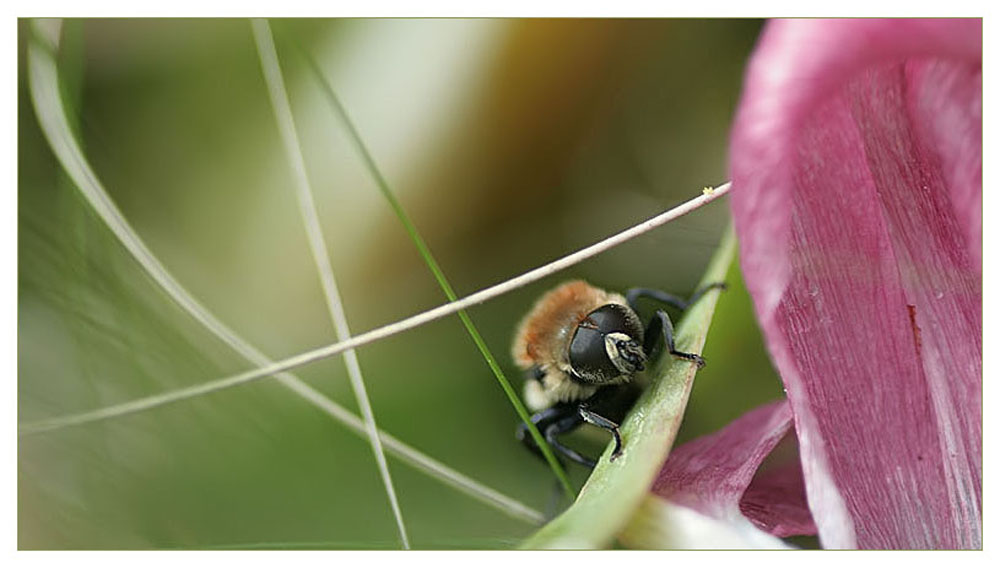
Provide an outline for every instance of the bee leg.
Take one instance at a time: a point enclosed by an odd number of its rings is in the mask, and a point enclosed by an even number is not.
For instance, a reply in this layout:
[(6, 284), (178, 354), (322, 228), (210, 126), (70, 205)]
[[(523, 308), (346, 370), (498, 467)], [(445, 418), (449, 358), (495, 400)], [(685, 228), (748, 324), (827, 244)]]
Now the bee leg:
[(611, 432), (614, 437), (615, 443), (614, 449), (610, 457), (610, 461), (617, 459), (622, 453), (622, 441), (619, 429), (619, 425), (611, 420), (593, 412), (581, 404), (578, 408), (578, 412), (582, 419), (589, 423), (605, 429)]
[[(535, 455), (544, 460), (544, 455), (540, 450), (532, 437), (526, 424), (523, 422), (519, 423), (515, 434), (517, 439), (521, 442)], [(541, 411), (535, 414), (531, 418), (531, 423), (540, 429), (539, 425), (543, 424), (547, 425), (555, 417), (560, 413), (559, 407), (553, 407)]]
[(648, 358), (653, 359), (653, 353), (659, 345), (661, 335), (668, 352), (675, 357), (688, 360), (696, 363), (699, 369), (705, 366), (705, 360), (699, 355), (676, 350), (673, 337), (673, 329), (671, 321), (666, 312), (662, 310), (658, 310), (646, 328), (644, 348)]
[(565, 446), (558, 441), (557, 436), (561, 434), (576, 428), (582, 424), (582, 420), (577, 413), (556, 423), (550, 425), (545, 429), (544, 434), (547, 442), (555, 449), (572, 461), (592, 469), (596, 466), (596, 461), (586, 457), (571, 449)]
[[(660, 335), (669, 353), (675, 357), (685, 359), (696, 363), (699, 369), (705, 365), (705, 361), (700, 355), (678, 351), (674, 346), (672, 322), (664, 310), (658, 310), (646, 329), (644, 345), (644, 350), (648, 358), (652, 359), (660, 344)], [(646, 288), (631, 288), (626, 293), (626, 299), (632, 309), (637, 310), (637, 302), (640, 297), (648, 297), (684, 311), (709, 291), (714, 289), (727, 290), (727, 284), (723, 282), (715, 282), (702, 287), (693, 293), (689, 299), (685, 300), (677, 296), (658, 290)]]
[(626, 298), (629, 305), (635, 310), (638, 298), (643, 297), (648, 297), (677, 308), (682, 311), (686, 310), (689, 306), (693, 304), (710, 290), (717, 289), (723, 290), (727, 289), (727, 284), (723, 282), (711, 283), (695, 291), (689, 299), (685, 300), (675, 295), (664, 292), (659, 290), (646, 288), (633, 288), (626, 291)]
[[(595, 461), (588, 458), (565, 446), (558, 441), (557, 437), (580, 426), (583, 422), (583, 418), (578, 414), (575, 406), (560, 404), (537, 413), (531, 417), (531, 421), (542, 433), (552, 448), (570, 460), (591, 468), (595, 467)], [(532, 452), (544, 460), (544, 455), (534, 442), (525, 423), (520, 423), (516, 433), (517, 438)]]

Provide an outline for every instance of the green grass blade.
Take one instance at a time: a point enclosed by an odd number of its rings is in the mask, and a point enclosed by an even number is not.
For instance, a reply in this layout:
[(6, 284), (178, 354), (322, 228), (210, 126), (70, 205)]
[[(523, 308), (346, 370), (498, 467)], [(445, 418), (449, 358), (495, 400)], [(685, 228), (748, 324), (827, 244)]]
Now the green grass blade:
[[(299, 51), (318, 80), (334, 109), (343, 122), (351, 139), (361, 155), (366, 167), (378, 187), (393, 209), (411, 239), (449, 301), (453, 302), (457, 300), (457, 296), (423, 239), (389, 186), (342, 103), (316, 62), (304, 49), (298, 48)], [(521, 419), (527, 426), (533, 438), (560, 482), (570, 500), (575, 499), (575, 493), (565, 472), (557, 460), (548, 444), (530, 420), (530, 416), (480, 334), (465, 310), (460, 310), (457, 314)]]
[[(668, 455), (681, 423), (696, 372), (695, 365), (664, 356), (659, 366), (652, 374), (650, 386), (623, 424), (621, 430), (625, 446), (623, 455), (612, 463), (607, 460), (611, 450), (610, 445), (574, 504), (562, 514), (526, 540), (521, 548), (572, 549), (606, 548), (624, 527), (642, 502), (658, 471)], [(678, 350), (699, 353), (704, 345), (719, 292), (714, 291), (707, 294), (688, 310), (676, 331), (675, 340)], [(730, 228), (726, 233), (703, 278), (702, 285), (723, 280), (735, 254), (735, 238)]]

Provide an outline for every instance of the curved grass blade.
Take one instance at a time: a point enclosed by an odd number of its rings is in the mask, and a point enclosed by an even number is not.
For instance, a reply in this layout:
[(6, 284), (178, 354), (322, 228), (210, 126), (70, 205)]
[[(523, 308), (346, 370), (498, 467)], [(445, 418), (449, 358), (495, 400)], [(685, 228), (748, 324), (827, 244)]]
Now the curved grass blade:
[[(360, 436), (366, 433), (362, 420), (294, 375), (285, 371), (295, 365), (281, 367), (239, 336), (196, 300), (167, 270), (151, 252), (114, 204), (90, 166), (72, 132), (59, 89), (59, 76), (54, 57), (59, 45), (60, 25), (59, 20), (34, 20), (27, 59), (31, 97), (42, 130), (55, 156), (82, 195), (108, 228), (156, 283), (184, 310), (223, 342), (254, 365), (275, 370), (262, 376), (274, 375), (279, 382)], [(380, 435), (387, 449), (399, 458), (432, 477), (515, 518), (537, 524), (543, 520), (541, 513), (448, 467), (380, 430)], [(18, 426), (18, 436), (41, 433), (109, 418), (122, 416), (239, 384), (246, 381), (226, 381), (198, 385), (79, 414), (52, 418)]]
[[(456, 302), (457, 296), (417, 229), (392, 191), (342, 103), (316, 62), (308, 52), (296, 45), (323, 88), (324, 92), (345, 126), (376, 184), (391, 206), (441, 288), (449, 302)], [(569, 500), (575, 499), (576, 494), (563, 468), (554, 455), (549, 445), (532, 422), (529, 414), (500, 367), (492, 353), (465, 310), (459, 310), (458, 314), (463, 324), (521, 419), (526, 425), (531, 435), (558, 479)]]
[[(611, 450), (609, 446), (574, 504), (562, 514), (525, 541), (521, 548), (574, 549), (606, 548), (626, 525), (644, 499), (669, 452), (681, 423), (697, 368), (689, 362), (663, 357), (659, 367), (654, 371), (650, 386), (621, 426), (625, 452), (613, 463), (608, 461)], [(714, 291), (707, 294), (688, 310), (676, 330), (675, 340), (678, 350), (699, 353), (704, 345), (719, 292)], [(736, 244), (734, 234), (728, 229), (703, 278), (702, 285), (723, 280), (734, 257)]]

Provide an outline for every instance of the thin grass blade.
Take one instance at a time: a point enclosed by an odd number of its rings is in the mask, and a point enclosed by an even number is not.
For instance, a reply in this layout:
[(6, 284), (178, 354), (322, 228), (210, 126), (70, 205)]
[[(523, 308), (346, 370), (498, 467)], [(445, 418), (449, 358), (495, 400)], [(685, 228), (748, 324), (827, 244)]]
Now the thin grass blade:
[[(252, 23), (258, 53), (286, 153), (294, 173), (296, 192), (311, 251), (320, 277), (324, 294), (338, 340), (343, 341), (350, 338), (350, 330), (323, 235), (295, 125), (270, 27), (266, 19), (254, 19)], [(344, 360), (355, 396), (365, 422), (367, 435), (370, 441), (378, 469), (397, 525), (397, 529), (404, 549), (410, 549), (409, 542), (399, 503), (379, 436), (370, 400), (368, 396), (356, 351), (352, 349), (344, 352)]]

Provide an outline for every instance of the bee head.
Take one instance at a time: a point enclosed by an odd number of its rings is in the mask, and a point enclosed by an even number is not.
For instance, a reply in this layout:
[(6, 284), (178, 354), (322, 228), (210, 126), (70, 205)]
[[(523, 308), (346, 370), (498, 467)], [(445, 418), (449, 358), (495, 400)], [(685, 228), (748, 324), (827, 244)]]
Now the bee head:
[(592, 311), (577, 327), (569, 347), (569, 361), (575, 378), (584, 383), (598, 385), (612, 382), (623, 375), (632, 375), (644, 369), (646, 355), (643, 349), (643, 330), (638, 316), (629, 307), (619, 304), (607, 304)]

